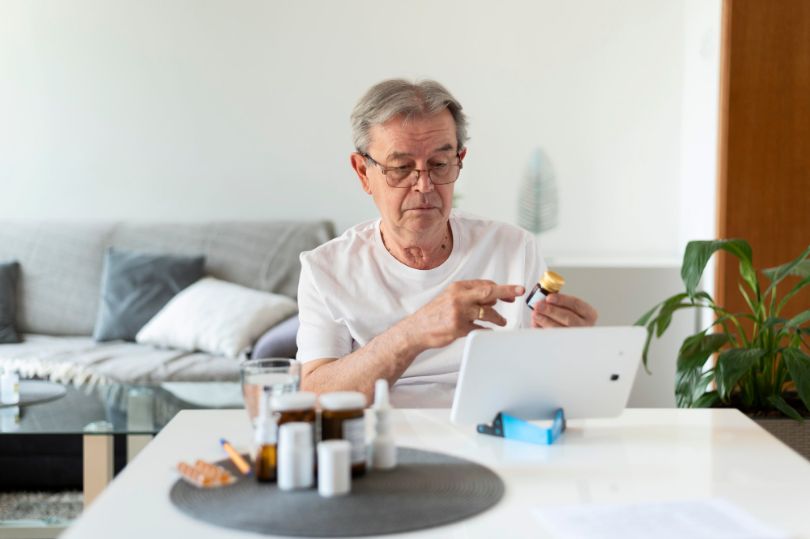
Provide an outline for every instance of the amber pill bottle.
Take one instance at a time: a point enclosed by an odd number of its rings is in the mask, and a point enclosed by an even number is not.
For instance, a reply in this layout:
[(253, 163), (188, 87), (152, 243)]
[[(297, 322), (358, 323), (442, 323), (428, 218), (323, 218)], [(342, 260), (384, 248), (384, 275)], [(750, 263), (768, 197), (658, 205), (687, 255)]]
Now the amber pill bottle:
[(351, 459), (352, 476), (356, 477), (364, 474), (366, 470), (366, 454), (364, 410), (366, 405), (366, 398), (361, 392), (334, 392), (322, 394), (319, 400), (321, 408), (321, 440), (343, 439), (349, 442), (351, 446)]
[(558, 293), (565, 283), (565, 279), (560, 275), (551, 271), (546, 271), (541, 277), (537, 284), (533, 288), (527, 297), (526, 302), (529, 308), (533, 310), (537, 303), (544, 300), (549, 294)]

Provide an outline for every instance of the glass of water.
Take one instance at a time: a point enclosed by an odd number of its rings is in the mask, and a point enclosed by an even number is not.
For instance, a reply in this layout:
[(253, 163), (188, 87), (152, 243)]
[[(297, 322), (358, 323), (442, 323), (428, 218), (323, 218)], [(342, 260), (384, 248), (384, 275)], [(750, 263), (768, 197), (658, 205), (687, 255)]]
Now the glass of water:
[(254, 427), (259, 411), (259, 403), (261, 398), (270, 398), (276, 394), (296, 392), (299, 388), (301, 368), (300, 363), (296, 359), (282, 358), (269, 358), (243, 361), (240, 366), (242, 391), (246, 409)]

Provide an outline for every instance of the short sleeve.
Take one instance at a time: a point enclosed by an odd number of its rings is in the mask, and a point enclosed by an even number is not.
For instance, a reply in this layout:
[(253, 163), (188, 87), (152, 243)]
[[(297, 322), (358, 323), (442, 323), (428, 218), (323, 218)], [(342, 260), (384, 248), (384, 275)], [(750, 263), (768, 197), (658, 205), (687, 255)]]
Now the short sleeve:
[[(525, 255), (524, 263), (525, 267), (524, 273), (526, 281), (525, 285), (527, 294), (530, 292), (544, 272), (548, 269), (543, 257), (536, 237), (532, 235), (526, 234), (524, 243)], [(521, 309), (523, 314), (520, 325), (524, 328), (531, 328), (531, 309)]]
[(299, 282), (298, 296), (300, 325), (297, 335), (297, 359), (302, 362), (330, 358), (340, 358), (352, 352), (352, 337), (347, 327), (338, 321), (327, 305), (324, 294), (320, 289), (317, 276), (306, 253), (301, 253), (301, 272)]

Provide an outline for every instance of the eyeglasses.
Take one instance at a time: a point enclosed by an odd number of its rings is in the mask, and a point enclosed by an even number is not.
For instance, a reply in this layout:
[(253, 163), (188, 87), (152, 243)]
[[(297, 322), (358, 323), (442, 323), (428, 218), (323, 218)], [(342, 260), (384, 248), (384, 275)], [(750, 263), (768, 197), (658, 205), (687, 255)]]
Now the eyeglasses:
[(417, 169), (414, 165), (409, 165), (390, 167), (386, 167), (374, 159), (367, 153), (360, 153), (364, 158), (381, 169), (388, 185), (395, 188), (410, 188), (416, 185), (422, 172), (426, 172), (429, 178), (434, 185), (441, 185), (453, 183), (458, 179), (462, 166), (462, 162), (459, 153), (455, 154), (456, 162), (442, 161), (433, 162), (427, 169)]

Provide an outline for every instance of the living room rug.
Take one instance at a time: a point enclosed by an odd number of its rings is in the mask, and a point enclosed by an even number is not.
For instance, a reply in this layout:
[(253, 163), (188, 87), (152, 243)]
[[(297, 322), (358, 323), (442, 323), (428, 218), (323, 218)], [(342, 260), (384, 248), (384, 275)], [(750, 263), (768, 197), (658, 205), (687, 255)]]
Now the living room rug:
[(73, 520), (81, 514), (84, 504), (82, 491), (66, 491), (64, 492), (16, 492), (0, 493), (0, 521), (21, 520), (40, 520), (54, 522)]

